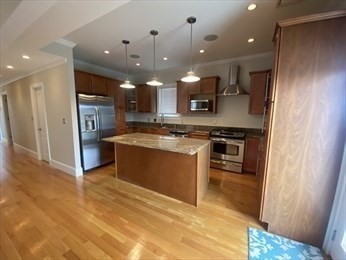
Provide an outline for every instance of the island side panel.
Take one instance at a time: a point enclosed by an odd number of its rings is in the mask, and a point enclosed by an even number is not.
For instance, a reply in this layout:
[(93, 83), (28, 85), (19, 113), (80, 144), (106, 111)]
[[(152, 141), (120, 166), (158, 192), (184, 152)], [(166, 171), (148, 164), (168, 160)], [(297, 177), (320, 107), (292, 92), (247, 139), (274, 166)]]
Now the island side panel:
[(148, 189), (152, 190), (195, 206), (197, 206), (197, 195), (196, 191), (197, 187), (197, 154), (193, 155), (188, 155), (180, 153), (166, 151), (116, 143), (116, 149), (117, 175), (119, 179), (129, 182)]
[(198, 206), (200, 202), (204, 197), (208, 189), (209, 178), (210, 164), (210, 145), (208, 145), (198, 152), (197, 157), (197, 185), (196, 189), (197, 195), (197, 206)]

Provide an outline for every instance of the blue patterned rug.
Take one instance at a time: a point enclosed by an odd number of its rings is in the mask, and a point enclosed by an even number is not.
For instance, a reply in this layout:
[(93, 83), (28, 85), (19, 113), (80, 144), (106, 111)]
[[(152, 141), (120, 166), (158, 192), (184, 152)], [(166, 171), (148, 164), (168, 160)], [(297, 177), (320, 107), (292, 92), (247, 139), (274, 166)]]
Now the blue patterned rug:
[(278, 259), (283, 260), (290, 259), (294, 260), (309, 259), (319, 260), (323, 258), (322, 254), (319, 248), (306, 244), (292, 240), (276, 235), (263, 231), (253, 228), (249, 227), (248, 230), (249, 250), (248, 254), (249, 260), (262, 259), (260, 260), (269, 259)]

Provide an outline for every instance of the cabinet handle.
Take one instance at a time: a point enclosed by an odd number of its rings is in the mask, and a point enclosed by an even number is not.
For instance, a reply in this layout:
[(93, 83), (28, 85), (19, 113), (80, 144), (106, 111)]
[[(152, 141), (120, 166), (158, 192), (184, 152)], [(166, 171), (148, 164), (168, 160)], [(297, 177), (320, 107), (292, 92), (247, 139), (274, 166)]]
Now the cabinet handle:
[(219, 164), (225, 165), (227, 164), (223, 161), (211, 160), (210, 159), (211, 162)]

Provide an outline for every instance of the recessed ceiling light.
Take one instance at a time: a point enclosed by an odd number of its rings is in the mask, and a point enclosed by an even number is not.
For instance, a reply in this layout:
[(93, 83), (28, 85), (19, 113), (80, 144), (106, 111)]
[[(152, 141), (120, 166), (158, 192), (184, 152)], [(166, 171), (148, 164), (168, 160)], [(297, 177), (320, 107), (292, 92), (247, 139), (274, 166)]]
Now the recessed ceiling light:
[(110, 54), (110, 51), (106, 50), (103, 52), (106, 54)]
[(167, 57), (163, 57), (163, 60), (167, 61), (169, 59)]
[(128, 56), (131, 56), (129, 57), (136, 59), (140, 58), (140, 55), (134, 54), (132, 54)]
[(136, 63), (136, 66), (140, 66), (140, 63)]
[(27, 55), (22, 55), (22, 58), (25, 59), (29, 59), (31, 58)]
[(11, 65), (7, 65), (6, 68), (10, 69), (14, 69), (15, 68)]
[(255, 3), (251, 3), (253, 4), (251, 4), (246, 8), (250, 11), (255, 10), (257, 6)]
[(206, 52), (202, 49), (198, 52), (202, 53)]
[(254, 38), (249, 38), (248, 41), (250, 43), (254, 42)]

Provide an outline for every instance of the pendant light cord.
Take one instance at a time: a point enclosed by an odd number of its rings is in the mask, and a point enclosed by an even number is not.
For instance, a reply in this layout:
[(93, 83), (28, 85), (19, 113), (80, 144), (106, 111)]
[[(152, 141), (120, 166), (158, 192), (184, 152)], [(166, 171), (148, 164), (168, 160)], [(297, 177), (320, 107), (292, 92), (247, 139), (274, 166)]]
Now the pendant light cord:
[(128, 73), (129, 75), (128, 65), (127, 50), (127, 42), (125, 45), (125, 50), (126, 62), (127, 76), (127, 81), (128, 79)]
[(153, 59), (154, 57), (153, 61), (154, 73), (154, 77), (156, 77), (156, 73), (155, 58), (155, 37), (157, 36), (153, 35), (154, 37), (153, 52)]
[(192, 70), (192, 23), (189, 25), (191, 25), (190, 36), (190, 70)]

